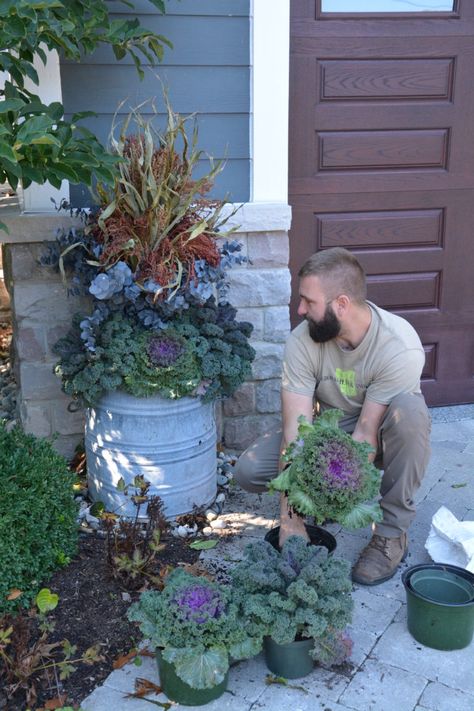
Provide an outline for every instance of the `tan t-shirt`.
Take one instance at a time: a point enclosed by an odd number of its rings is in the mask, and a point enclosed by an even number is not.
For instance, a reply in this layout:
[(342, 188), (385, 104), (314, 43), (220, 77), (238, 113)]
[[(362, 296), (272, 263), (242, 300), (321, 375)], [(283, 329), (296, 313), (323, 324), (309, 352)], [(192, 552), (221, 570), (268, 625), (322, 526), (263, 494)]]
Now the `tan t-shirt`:
[(387, 406), (398, 393), (420, 393), (420, 378), (425, 359), (424, 349), (414, 328), (404, 319), (367, 302), (372, 310), (371, 324), (362, 342), (354, 350), (343, 350), (334, 339), (318, 345), (310, 337), (306, 320), (298, 325), (291, 333), (286, 343), (283, 366), (282, 387), (287, 391), (316, 397), (322, 410), (336, 407), (341, 409), (346, 415), (340, 425), (356, 420), (365, 399)]

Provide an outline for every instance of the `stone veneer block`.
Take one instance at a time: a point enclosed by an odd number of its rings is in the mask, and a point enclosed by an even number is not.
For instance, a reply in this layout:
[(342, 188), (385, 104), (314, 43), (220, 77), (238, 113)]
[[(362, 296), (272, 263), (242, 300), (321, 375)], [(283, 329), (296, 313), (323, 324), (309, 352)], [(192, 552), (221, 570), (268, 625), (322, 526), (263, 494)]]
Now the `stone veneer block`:
[(16, 282), (12, 294), (12, 304), (15, 310), (16, 319), (19, 320), (23, 318), (37, 319), (45, 326), (56, 323), (58, 320), (63, 321), (70, 320), (72, 301), (68, 299), (64, 286), (58, 283)]
[(16, 353), (21, 360), (37, 362), (38, 361), (44, 361), (47, 355), (47, 347), (45, 341), (45, 334), (41, 329), (28, 327), (29, 328), (19, 328), (18, 331), (16, 341)]
[(281, 409), (281, 379), (275, 379), (267, 380), (257, 383), (256, 388), (256, 408), (258, 413), (280, 413)]
[(73, 435), (84, 432), (85, 418), (85, 408), (81, 406), (76, 410), (77, 405), (75, 402), (73, 411), (68, 409), (72, 402), (71, 397), (61, 392), (61, 397), (55, 401), (55, 406), (52, 412), (52, 432), (62, 435)]
[(264, 311), (264, 340), (279, 342), (285, 342), (291, 330), (291, 327), (288, 306), (277, 306), (275, 307), (267, 307)]
[(283, 353), (284, 348), (283, 344), (270, 343), (266, 342), (252, 342), (252, 346), (256, 351), (256, 357), (253, 363), (252, 368), (253, 378), (256, 380), (267, 380), (265, 379), (280, 377), (281, 373)]
[(59, 274), (51, 267), (41, 265), (38, 261), (41, 256), (46, 253), (46, 248), (44, 244), (33, 243), (35, 244), (24, 244), (8, 245), (7, 250), (9, 254), (9, 278), (16, 282), (31, 281), (30, 280), (48, 282), (60, 280)]
[(229, 418), (225, 420), (224, 429), (224, 442), (226, 447), (238, 451), (242, 451), (250, 445), (261, 435), (279, 426), (281, 421), (279, 416), (273, 415), (267, 415), (265, 416), (250, 416)]
[(239, 321), (244, 321), (249, 322), (253, 325), (253, 330), (251, 335), (251, 339), (258, 340), (263, 340), (264, 334), (264, 309), (258, 308), (239, 308), (238, 311), (237, 317)]
[(27, 401), (31, 399), (40, 400), (55, 400), (61, 396), (60, 382), (53, 372), (53, 363), (46, 363), (30, 362), (22, 361), (19, 366), (19, 376), (20, 380), (19, 384), (21, 389), (22, 398)]
[(236, 307), (256, 307), (285, 305), (289, 303), (291, 290), (290, 281), (290, 274), (288, 269), (248, 269), (234, 269), (230, 276), (230, 287), (227, 300)]
[(287, 232), (276, 232), (252, 233), (247, 236), (248, 244), (248, 257), (250, 261), (249, 268), (274, 268), (287, 267), (289, 259), (289, 241)]
[(231, 397), (223, 402), (223, 410), (224, 416), (233, 416), (253, 413), (255, 410), (255, 385), (250, 382), (244, 382)]
[[(51, 402), (31, 402), (27, 400), (23, 400), (20, 405), (20, 415), (25, 431), (39, 437), (49, 437), (52, 435), (51, 420)], [(54, 408), (57, 403), (54, 402), (52, 404)]]

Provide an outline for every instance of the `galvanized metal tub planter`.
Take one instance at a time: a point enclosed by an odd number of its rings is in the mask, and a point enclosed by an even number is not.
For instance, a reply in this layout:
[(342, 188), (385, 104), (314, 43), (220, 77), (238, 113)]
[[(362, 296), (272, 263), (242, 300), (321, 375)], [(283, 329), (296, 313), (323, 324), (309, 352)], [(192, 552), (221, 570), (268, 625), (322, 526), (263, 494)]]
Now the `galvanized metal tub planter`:
[(107, 510), (126, 516), (134, 516), (136, 512), (134, 504), (116, 488), (121, 478), (129, 485), (138, 474), (151, 484), (149, 495), (160, 495), (164, 503), (165, 516), (171, 517), (190, 512), (194, 506), (206, 506), (214, 500), (216, 493), (216, 428), (213, 403), (202, 403), (200, 398), (185, 397), (173, 400), (160, 397), (138, 398), (120, 391), (107, 393), (98, 404), (87, 411), (85, 437), (89, 491), (94, 501), (102, 501)]
[(414, 566), (406, 570), (402, 576), (407, 598), (407, 622), (408, 630), (417, 641), (429, 647), (442, 650), (462, 649), (468, 646), (472, 640), (474, 632), (474, 575), (462, 568), (452, 565), (435, 563)]

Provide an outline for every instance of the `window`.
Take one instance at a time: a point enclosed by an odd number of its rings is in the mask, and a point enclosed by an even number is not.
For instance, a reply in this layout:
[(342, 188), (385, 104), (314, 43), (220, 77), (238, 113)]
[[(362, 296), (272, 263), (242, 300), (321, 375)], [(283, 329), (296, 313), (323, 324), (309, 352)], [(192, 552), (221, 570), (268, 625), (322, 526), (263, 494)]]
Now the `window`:
[(322, 12), (333, 13), (381, 13), (385, 12), (390, 13), (398, 12), (402, 13), (415, 12), (452, 12), (454, 8), (454, 0), (321, 0), (321, 8)]

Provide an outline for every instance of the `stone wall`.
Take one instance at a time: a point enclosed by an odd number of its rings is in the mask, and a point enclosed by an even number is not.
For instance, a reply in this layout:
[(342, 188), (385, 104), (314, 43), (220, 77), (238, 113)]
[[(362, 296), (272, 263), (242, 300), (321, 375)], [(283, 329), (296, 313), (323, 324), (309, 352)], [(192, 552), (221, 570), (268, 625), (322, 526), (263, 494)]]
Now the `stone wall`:
[[(38, 258), (45, 249), (44, 241), (50, 239), (60, 222), (68, 222), (67, 218), (60, 220), (54, 216), (22, 216), (10, 223), (10, 243), (4, 246), (4, 272), (11, 299), (15, 375), (19, 389), (19, 416), (25, 429), (38, 436), (55, 437), (55, 447), (67, 457), (72, 454), (83, 433), (83, 413), (69, 411), (70, 398), (62, 393), (59, 379), (52, 373), (56, 358), (50, 347), (68, 330), (72, 314), (80, 309), (81, 304), (76, 297), (68, 297), (59, 274), (38, 264)], [(280, 409), (279, 382), (283, 344), (289, 329), (290, 277), (288, 267), (288, 230), (262, 231), (254, 220), (246, 220), (252, 231), (236, 233), (234, 237), (243, 243), (243, 252), (250, 261), (231, 270), (230, 302), (237, 307), (239, 317), (254, 324), (252, 343), (257, 353), (251, 379), (240, 387), (234, 397), (221, 404), (218, 421), (223, 443), (230, 450), (241, 451), (261, 433), (278, 424)], [(265, 222), (271, 226), (283, 222), (269, 218)]]
[[(2, 253), (3, 255), (2, 245), (0, 245), (0, 322), (6, 321), (10, 321), (10, 300), (8, 292), (5, 285), (3, 268), (3, 264)], [(1, 240), (1, 234), (0, 237)]]
[(230, 275), (231, 287), (228, 300), (238, 308), (239, 318), (253, 323), (252, 345), (257, 352), (252, 371), (252, 380), (243, 384), (232, 398), (223, 402), (223, 442), (227, 448), (240, 451), (249, 445), (255, 437), (280, 423), (280, 377), (283, 346), (290, 328), (288, 303), (290, 298), (290, 277), (288, 269), (289, 250), (288, 245), (288, 236), (286, 231), (254, 232), (236, 235), (237, 239), (242, 242), (249, 261), (246, 265), (232, 270)]

